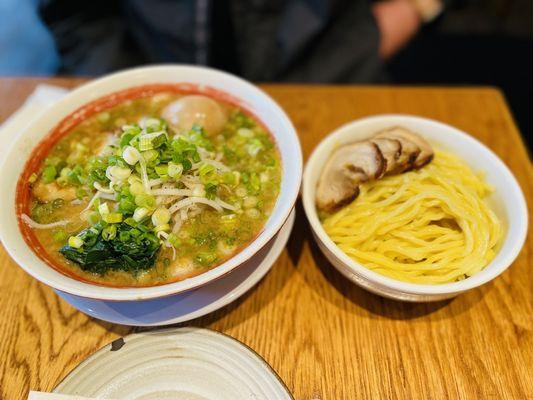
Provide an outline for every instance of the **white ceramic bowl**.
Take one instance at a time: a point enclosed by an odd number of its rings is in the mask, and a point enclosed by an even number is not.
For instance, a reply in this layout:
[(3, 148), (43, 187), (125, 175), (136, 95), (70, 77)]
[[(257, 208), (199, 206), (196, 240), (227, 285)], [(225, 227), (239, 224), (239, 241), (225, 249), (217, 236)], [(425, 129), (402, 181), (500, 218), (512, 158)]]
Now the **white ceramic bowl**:
[[(306, 164), (303, 181), (303, 205), (316, 240), (321, 250), (333, 265), (346, 277), (365, 289), (388, 298), (406, 301), (436, 301), (452, 297), (490, 281), (506, 270), (517, 256), (524, 243), (527, 232), (528, 214), (524, 196), (515, 178), (506, 166), (491, 150), (469, 135), (451, 126), (432, 120), (413, 116), (395, 115), (382, 115), (357, 120), (338, 128), (318, 145)], [(462, 281), (438, 285), (425, 285), (402, 282), (373, 272), (352, 259), (336, 246), (324, 230), (318, 218), (315, 206), (315, 192), (318, 179), (325, 163), (334, 149), (341, 144), (364, 139), (381, 130), (395, 125), (401, 125), (420, 134), (436, 147), (447, 150), (463, 159), (476, 171), (484, 171), (488, 182), (496, 189), (488, 200), (491, 206), (504, 225), (503, 245), (493, 261), (482, 271)]]
[[(0, 194), (0, 237), (4, 246), (13, 259), (30, 274), (42, 282), (60, 291), (79, 296), (105, 300), (141, 300), (176, 294), (204, 285), (228, 273), (255, 255), (281, 228), (291, 212), (299, 192), (302, 170), (302, 158), (299, 140), (291, 121), (275, 101), (256, 86), (235, 76), (219, 71), (202, 67), (169, 65), (138, 68), (117, 73), (95, 80), (72, 91), (35, 120), (20, 134), (15, 133), (14, 143), (9, 150), (1, 167), (0, 187), (5, 188)], [(27, 160), (35, 145), (41, 141), (59, 121), (83, 105), (108, 94), (133, 87), (156, 83), (189, 83), (202, 88), (213, 88), (226, 93), (238, 99), (245, 108), (253, 113), (263, 122), (274, 136), (280, 152), (283, 166), (281, 189), (277, 202), (264, 228), (254, 241), (233, 257), (222, 264), (202, 274), (182, 281), (159, 286), (139, 288), (117, 288), (105, 287), (79, 281), (62, 274), (47, 265), (30, 249), (24, 240), (19, 229), (15, 212), (15, 189), (18, 179)]]

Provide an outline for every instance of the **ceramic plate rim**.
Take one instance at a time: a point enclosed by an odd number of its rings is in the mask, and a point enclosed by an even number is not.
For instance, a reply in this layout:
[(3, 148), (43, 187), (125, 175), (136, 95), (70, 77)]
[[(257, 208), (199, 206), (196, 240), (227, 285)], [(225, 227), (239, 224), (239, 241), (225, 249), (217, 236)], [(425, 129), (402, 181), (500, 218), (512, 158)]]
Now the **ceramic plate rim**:
[(165, 334), (169, 332), (185, 331), (186, 333), (191, 332), (198, 332), (201, 334), (207, 334), (215, 336), (219, 336), (224, 339), (228, 339), (236, 344), (241, 346), (248, 350), (251, 356), (256, 358), (271, 374), (282, 387), (291, 400), (295, 399), (288, 387), (271, 365), (256, 351), (246, 344), (228, 334), (213, 329), (191, 326), (186, 327), (174, 327), (150, 330), (152, 331), (131, 333), (116, 339), (109, 343), (101, 347), (97, 350), (89, 355), (69, 371), (54, 387), (52, 393), (62, 394), (61, 391), (62, 387), (66, 385), (70, 375), (83, 367), (93, 359), (106, 352), (109, 352), (115, 341), (123, 340), (125, 345), (129, 339), (141, 336), (160, 334)]

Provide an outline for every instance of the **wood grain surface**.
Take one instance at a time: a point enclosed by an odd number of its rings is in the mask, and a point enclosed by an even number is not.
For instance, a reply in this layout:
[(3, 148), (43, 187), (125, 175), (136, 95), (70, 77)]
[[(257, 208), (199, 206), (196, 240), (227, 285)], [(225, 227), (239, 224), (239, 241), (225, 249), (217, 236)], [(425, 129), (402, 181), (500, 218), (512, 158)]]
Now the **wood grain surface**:
[[(298, 203), (296, 224), (287, 248), (267, 276), (245, 296), (220, 311), (185, 324), (210, 328), (224, 332), (251, 346), (271, 364), (298, 399), (533, 399), (533, 278), (531, 274), (533, 243), (530, 235), (522, 252), (510, 269), (493, 282), (448, 301), (430, 304), (409, 304), (390, 301), (365, 292), (342, 277), (323, 257), (314, 243), (302, 209)], [(322, 137), (340, 125), (356, 118), (379, 113), (409, 113), (444, 121), (468, 132), (492, 148), (505, 162), (517, 177), (528, 199), (533, 196), (533, 175), (530, 161), (501, 93), (491, 88), (364, 87), (264, 85), (264, 89), (274, 97), (290, 115), (298, 130), (306, 158)], [(14, 264), (4, 250), (0, 247), (0, 398), (9, 400), (26, 398), (29, 389), (49, 391), (76, 365), (95, 350), (133, 329), (97, 321), (78, 312)], [(0, 79), (0, 120), (4, 119), (19, 106), (37, 83), (46, 82), (71, 87), (81, 83), (81, 79)]]

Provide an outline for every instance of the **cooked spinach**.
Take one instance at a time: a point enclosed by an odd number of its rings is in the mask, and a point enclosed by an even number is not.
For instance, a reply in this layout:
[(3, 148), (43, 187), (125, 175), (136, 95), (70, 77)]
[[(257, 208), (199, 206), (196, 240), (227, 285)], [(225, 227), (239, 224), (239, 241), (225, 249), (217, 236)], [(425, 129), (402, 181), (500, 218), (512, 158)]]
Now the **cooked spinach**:
[(65, 245), (59, 250), (61, 254), (71, 261), (79, 265), (82, 270), (94, 273), (99, 275), (103, 275), (110, 271), (119, 270), (128, 272), (134, 275), (151, 268), (155, 265), (156, 259), (161, 246), (156, 236), (150, 232), (144, 232), (140, 234), (131, 234), (139, 231), (125, 223), (117, 224), (117, 234), (106, 241), (105, 228), (103, 224), (86, 229), (78, 234), (85, 244), (79, 248), (75, 248), (69, 245)]

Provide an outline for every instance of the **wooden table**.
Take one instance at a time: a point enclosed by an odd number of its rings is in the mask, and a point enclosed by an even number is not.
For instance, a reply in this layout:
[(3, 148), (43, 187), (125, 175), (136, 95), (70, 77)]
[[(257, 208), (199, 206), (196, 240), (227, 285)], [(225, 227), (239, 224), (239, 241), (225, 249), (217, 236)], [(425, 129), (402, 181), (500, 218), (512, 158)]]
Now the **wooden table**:
[[(449, 301), (430, 304), (407, 304), (386, 300), (366, 292), (345, 279), (328, 264), (313, 241), (302, 208), (298, 204), (296, 224), (287, 248), (267, 276), (245, 296), (220, 311), (185, 324), (210, 328), (224, 332), (249, 345), (265, 358), (279, 374), (297, 399), (518, 399), (533, 398), (533, 351), (532, 262), (533, 242), (530, 237), (519, 257), (509, 270), (493, 282)], [(530, 161), (501, 93), (493, 88), (453, 88), (298, 86), (264, 85), (265, 89), (288, 111), (299, 133), (307, 157), (321, 138), (340, 125), (353, 119), (378, 113), (411, 113), (441, 120), (469, 132), (491, 147), (509, 166), (518, 179), (527, 197), (533, 196), (533, 176)], [(58, 298), (51, 289), (31, 278), (0, 249), (0, 397), (7, 400), (26, 398), (28, 388), (48, 391), (85, 357), (117, 337), (132, 332), (131, 328), (109, 324), (87, 317)], [(0, 121), (5, 118), (20, 105), (37, 83), (45, 82), (73, 87), (83, 80), (0, 79)]]

